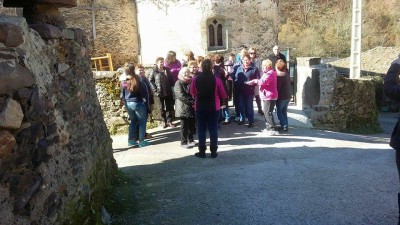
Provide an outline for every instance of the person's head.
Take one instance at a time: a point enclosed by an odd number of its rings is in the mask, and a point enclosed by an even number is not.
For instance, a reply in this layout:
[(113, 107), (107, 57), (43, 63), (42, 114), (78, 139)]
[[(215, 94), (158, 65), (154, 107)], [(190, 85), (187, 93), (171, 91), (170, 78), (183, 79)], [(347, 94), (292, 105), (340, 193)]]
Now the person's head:
[(248, 52), (250, 56), (252, 59), (257, 58), (257, 53), (255, 48), (249, 48)]
[(203, 74), (204, 73), (211, 73), (212, 75), (213, 63), (210, 59), (206, 59), (202, 62), (201, 66)]
[(277, 60), (277, 61), (275, 65), (276, 70), (281, 72), (285, 72), (287, 67), (286, 68), (286, 63), (281, 59)]
[(268, 59), (267, 60), (263, 60), (262, 63), (263, 72), (264, 71), (268, 71), (272, 69), (272, 61)]
[(176, 52), (172, 51), (169, 51), (167, 55), (166, 60), (168, 64), (173, 64), (176, 60)]
[(214, 57), (214, 59), (216, 64), (220, 64), (224, 62), (224, 56), (220, 54), (216, 54)]
[(200, 71), (201, 69), (201, 65), (204, 60), (204, 57), (203, 56), (199, 56), (198, 55), (197, 60), (198, 66)]
[(196, 75), (196, 73), (197, 73), (199, 69), (198, 64), (196, 61), (193, 60), (188, 62), (188, 67), (192, 75)]
[(145, 77), (145, 69), (143, 65), (141, 64), (136, 64), (135, 69), (135, 74), (136, 74), (143, 77), (144, 75)]
[(189, 51), (184, 52), (185, 60), (188, 61), (195, 60), (193, 52), (189, 50)]
[(178, 79), (179, 79), (185, 82), (189, 82), (191, 79), (191, 73), (188, 67), (182, 67), (180, 71), (179, 70)]
[(124, 64), (124, 71), (127, 76), (133, 76), (135, 73), (135, 64), (132, 62), (128, 62)]
[(251, 62), (251, 58), (249, 54), (247, 53), (245, 53), (242, 57), (242, 64), (244, 68), (246, 68), (250, 67)]
[(156, 66), (157, 68), (162, 70), (164, 67), (164, 58), (162, 57), (157, 57), (156, 60)]
[(277, 45), (276, 44), (273, 48), (273, 53), (276, 55), (278, 55), (280, 50), (279, 46)]
[(126, 63), (124, 67), (125, 74), (128, 76), (126, 77), (127, 83), (127, 89), (131, 92), (137, 92), (139, 89), (139, 79), (137, 75), (135, 73), (135, 67), (134, 63)]
[(230, 53), (228, 57), (228, 60), (233, 61), (235, 60), (235, 55), (236, 54)]

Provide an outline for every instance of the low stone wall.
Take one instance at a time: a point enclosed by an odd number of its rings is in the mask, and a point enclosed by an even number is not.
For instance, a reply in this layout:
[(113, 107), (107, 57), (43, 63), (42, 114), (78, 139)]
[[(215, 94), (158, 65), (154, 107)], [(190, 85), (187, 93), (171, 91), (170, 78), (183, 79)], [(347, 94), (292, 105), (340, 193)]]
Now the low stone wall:
[[(96, 90), (99, 102), (104, 116), (104, 120), (110, 133), (112, 134), (121, 133), (127, 133), (128, 129), (129, 121), (129, 117), (125, 107), (121, 105), (120, 98), (120, 83), (119, 78), (120, 74), (115, 71), (97, 71), (93, 73), (96, 83)], [(159, 112), (158, 104), (153, 105), (153, 110), (148, 121), (152, 120), (152, 123), (148, 123), (148, 126), (156, 126), (160, 123), (161, 119), (160, 110)], [(156, 103), (160, 100), (156, 96), (154, 99)], [(150, 68), (145, 69), (148, 75)]]
[(317, 58), (303, 58), (297, 61), (299, 64), (297, 89), (298, 91), (298, 102), (309, 117), (311, 121), (316, 128), (338, 131), (345, 131), (356, 130), (359, 132), (364, 132), (361, 130), (379, 127), (375, 93), (375, 86), (371, 80), (365, 79), (349, 79), (338, 75), (338, 73), (331, 65), (319, 64), (320, 60)]
[(82, 30), (76, 29), (59, 29), (50, 25), (40, 25), (32, 26), (35, 30), (29, 28), (24, 18), (18, 17), (0, 17), (0, 80), (0, 206), (1, 224), (100, 224), (103, 206), (107, 198), (112, 176), (117, 170), (112, 149), (112, 141), (105, 125), (96, 92), (90, 64), (88, 42)]

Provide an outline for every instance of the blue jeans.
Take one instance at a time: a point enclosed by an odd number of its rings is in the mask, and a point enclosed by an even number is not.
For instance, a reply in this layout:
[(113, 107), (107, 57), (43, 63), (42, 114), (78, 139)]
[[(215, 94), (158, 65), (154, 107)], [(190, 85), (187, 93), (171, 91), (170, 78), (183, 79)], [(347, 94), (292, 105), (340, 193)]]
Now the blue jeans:
[(240, 108), (239, 106), (240, 112), (240, 121), (242, 121), (242, 123), (245, 119), (245, 115), (248, 119), (249, 123), (254, 123), (254, 112), (253, 103), (254, 95), (250, 94), (251, 95), (242, 94), (240, 95), (239, 96), (239, 102)]
[[(136, 134), (136, 132), (140, 132), (138, 133), (139, 141), (143, 141), (144, 140), (146, 131), (147, 113), (146, 105), (142, 102), (126, 102), (126, 105), (130, 120), (129, 131), (128, 136), (128, 140), (135, 140)], [(139, 128), (137, 131), (137, 123)]]
[(198, 145), (199, 149), (206, 149), (206, 133), (207, 129), (208, 129), (210, 137), (210, 148), (213, 148), (218, 146), (218, 129), (219, 111), (196, 111), (195, 114), (197, 123), (198, 137)]
[(280, 122), (280, 124), (282, 128), (286, 126), (288, 126), (288, 121), (287, 112), (289, 100), (278, 100), (276, 101), (277, 115)]

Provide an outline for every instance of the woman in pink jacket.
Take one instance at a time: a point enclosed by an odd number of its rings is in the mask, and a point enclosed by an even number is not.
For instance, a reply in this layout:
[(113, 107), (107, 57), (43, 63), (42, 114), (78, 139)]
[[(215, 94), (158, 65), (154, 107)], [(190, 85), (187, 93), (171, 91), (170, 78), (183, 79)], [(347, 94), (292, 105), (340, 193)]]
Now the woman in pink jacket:
[(262, 103), (266, 125), (266, 128), (261, 131), (269, 135), (274, 135), (279, 134), (275, 129), (276, 126), (273, 115), (273, 111), (276, 104), (276, 101), (278, 97), (277, 82), (277, 74), (275, 70), (273, 70), (272, 63), (270, 60), (264, 60), (262, 63), (263, 75), (258, 81), (259, 89), (259, 93)]

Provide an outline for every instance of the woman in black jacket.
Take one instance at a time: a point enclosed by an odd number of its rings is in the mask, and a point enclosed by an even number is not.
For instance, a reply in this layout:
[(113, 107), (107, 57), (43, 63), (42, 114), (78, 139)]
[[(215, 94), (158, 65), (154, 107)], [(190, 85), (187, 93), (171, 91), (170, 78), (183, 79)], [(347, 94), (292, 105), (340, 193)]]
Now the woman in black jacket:
[[(385, 77), (384, 82), (384, 89), (386, 96), (395, 101), (400, 102), (400, 87), (399, 83), (400, 67), (400, 53), (398, 58), (393, 61)], [(395, 126), (391, 136), (390, 143), (391, 147), (396, 150), (396, 163), (399, 176), (400, 176), (400, 121), (400, 117)], [(398, 194), (399, 223), (400, 225), (400, 191)]]

